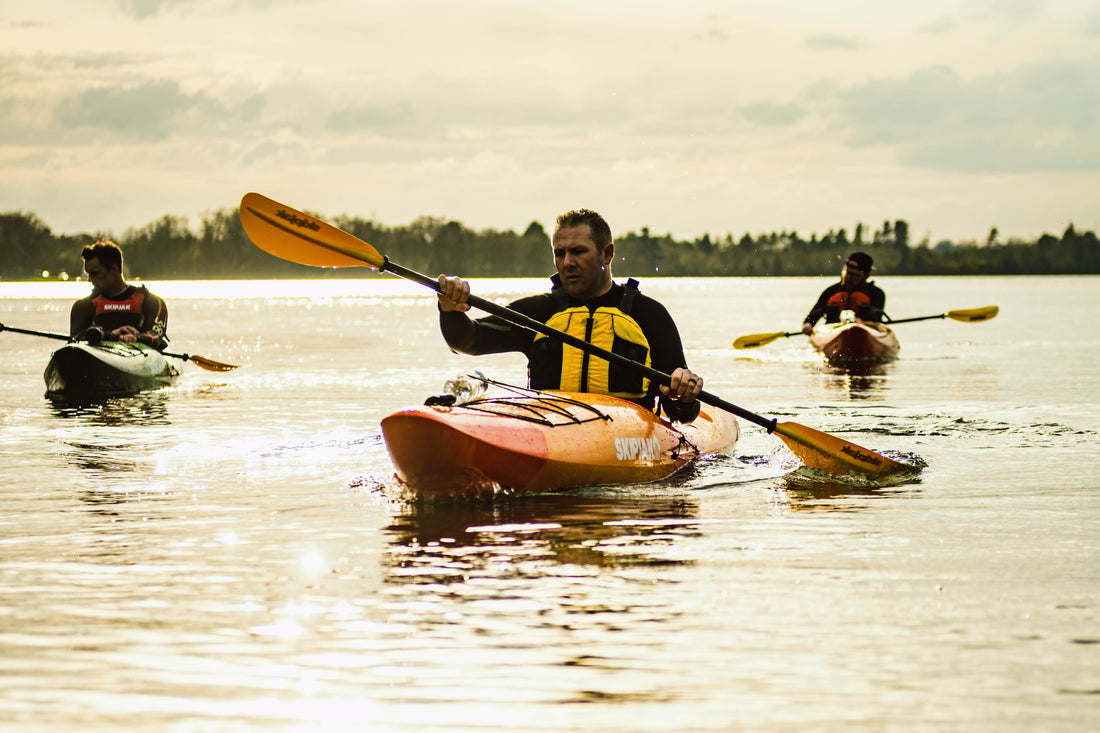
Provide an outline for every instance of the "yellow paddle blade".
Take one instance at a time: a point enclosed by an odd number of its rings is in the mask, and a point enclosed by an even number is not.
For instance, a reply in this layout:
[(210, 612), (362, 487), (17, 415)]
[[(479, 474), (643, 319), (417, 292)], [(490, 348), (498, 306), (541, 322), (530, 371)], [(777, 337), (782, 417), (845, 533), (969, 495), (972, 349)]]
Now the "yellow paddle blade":
[(999, 307), (995, 305), (978, 308), (968, 309), (963, 309), (948, 311), (945, 315), (950, 318), (958, 321), (967, 322), (979, 322), (989, 320), (995, 317), (999, 311)]
[(384, 265), (385, 259), (371, 245), (331, 225), (253, 191), (243, 197), (240, 206), (240, 219), (245, 232), (257, 247), (280, 258), (301, 264), (322, 267), (368, 266), (377, 269)]
[(796, 423), (786, 422), (777, 424), (774, 431), (805, 465), (836, 477), (853, 476), (877, 481), (913, 472), (913, 468), (870, 450), (836, 437)]
[(774, 333), (766, 333), (746, 335), (738, 338), (732, 343), (735, 349), (748, 349), (761, 347), (789, 334), (783, 332), (778, 332)]
[(187, 355), (187, 360), (193, 363), (197, 366), (208, 371), (220, 372), (233, 370), (239, 368), (239, 365), (234, 365), (220, 362), (198, 355)]

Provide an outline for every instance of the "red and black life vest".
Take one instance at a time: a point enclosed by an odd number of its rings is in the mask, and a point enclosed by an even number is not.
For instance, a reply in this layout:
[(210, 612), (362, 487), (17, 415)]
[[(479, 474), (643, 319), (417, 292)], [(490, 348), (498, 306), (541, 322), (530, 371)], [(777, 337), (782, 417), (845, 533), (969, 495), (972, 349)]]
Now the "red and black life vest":
[(869, 296), (865, 293), (858, 290), (852, 291), (844, 291), (842, 290), (832, 295), (828, 300), (826, 306), (828, 309), (833, 310), (837, 313), (847, 310), (851, 310), (857, 318), (861, 318), (861, 310), (871, 307), (871, 301)]

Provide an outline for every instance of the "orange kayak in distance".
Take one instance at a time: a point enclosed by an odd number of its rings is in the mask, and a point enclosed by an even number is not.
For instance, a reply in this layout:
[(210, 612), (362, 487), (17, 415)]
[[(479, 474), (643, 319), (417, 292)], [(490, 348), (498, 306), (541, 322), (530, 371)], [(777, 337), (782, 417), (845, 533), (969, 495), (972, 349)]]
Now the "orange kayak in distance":
[(897, 337), (890, 328), (883, 324), (866, 322), (827, 324), (814, 330), (809, 339), (810, 346), (830, 364), (844, 364), (892, 361), (897, 358), (900, 347)]
[(429, 404), (392, 413), (381, 421), (382, 432), (399, 481), (419, 497), (474, 494), (501, 489), (529, 492), (593, 486), (646, 483), (665, 479), (704, 455), (731, 450), (740, 435), (736, 417), (705, 405), (692, 424), (674, 424), (631, 402), (606, 395), (532, 390), (493, 383), (506, 389), (506, 395), (479, 398), (458, 404)]

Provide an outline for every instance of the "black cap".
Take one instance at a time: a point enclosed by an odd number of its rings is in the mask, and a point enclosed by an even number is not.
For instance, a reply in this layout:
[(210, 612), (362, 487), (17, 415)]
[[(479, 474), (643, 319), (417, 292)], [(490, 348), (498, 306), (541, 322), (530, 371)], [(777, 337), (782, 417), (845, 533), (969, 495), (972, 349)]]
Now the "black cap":
[(848, 260), (858, 266), (859, 269), (868, 274), (872, 270), (873, 260), (871, 256), (863, 252), (856, 252), (849, 255)]

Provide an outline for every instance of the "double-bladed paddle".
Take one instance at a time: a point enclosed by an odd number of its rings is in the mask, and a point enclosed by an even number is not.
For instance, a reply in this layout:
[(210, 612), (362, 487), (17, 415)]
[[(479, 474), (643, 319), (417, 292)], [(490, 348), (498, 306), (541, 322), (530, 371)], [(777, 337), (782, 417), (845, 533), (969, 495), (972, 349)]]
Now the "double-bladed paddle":
[[(240, 219), (245, 232), (260, 249), (283, 259), (307, 265), (322, 267), (368, 266), (418, 283), (438, 292), (438, 281), (392, 262), (367, 243), (350, 234), (300, 211), (254, 192), (244, 195), (240, 205)], [(870, 450), (803, 425), (765, 418), (704, 391), (699, 394), (699, 400), (756, 424), (779, 436), (806, 465), (837, 477), (855, 476), (878, 481), (913, 473), (912, 468)], [(603, 359), (629, 367), (662, 384), (669, 385), (671, 376), (558, 330), (518, 312), (471, 294), (467, 304), (516, 325), (551, 337)]]
[(784, 332), (766, 333), (746, 335), (738, 338), (733, 343), (734, 348), (739, 349), (748, 349), (761, 347), (780, 338), (784, 338), (798, 335), (802, 335), (802, 331), (796, 332)]
[[(989, 320), (996, 316), (999, 311), (999, 307), (994, 305), (979, 308), (952, 310), (941, 314), (885, 321), (884, 325), (891, 326), (895, 324), (937, 319), (949, 318), (963, 322), (971, 323)], [(768, 344), (778, 339), (803, 334), (799, 332), (780, 332), (745, 335), (736, 339), (733, 343), (735, 349), (746, 349), (757, 348)]]
[(942, 314), (908, 318), (887, 321), (885, 325), (890, 325), (927, 320), (949, 318), (961, 322), (970, 323), (986, 321), (995, 317), (999, 312), (999, 306), (993, 305), (978, 308), (953, 310)]
[[(233, 365), (220, 362), (198, 355), (180, 354), (163, 351), (163, 355), (191, 362), (203, 369), (216, 372), (227, 371), (239, 368), (239, 365)], [(0, 323), (0, 331), (8, 331), (66, 341), (70, 343), (79, 340), (64, 334), (38, 331), (13, 327)]]

